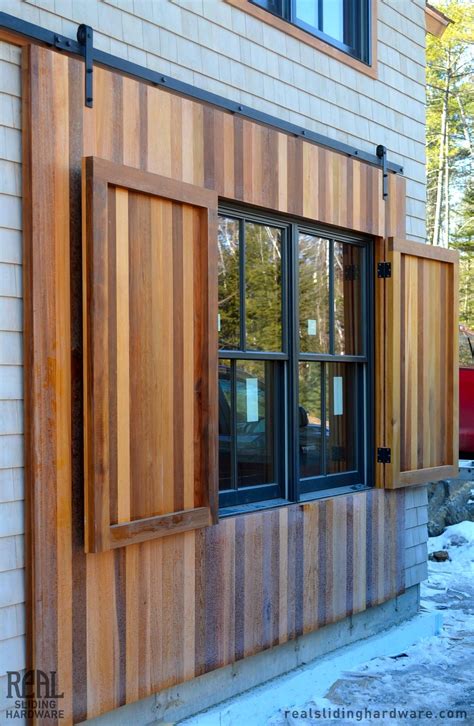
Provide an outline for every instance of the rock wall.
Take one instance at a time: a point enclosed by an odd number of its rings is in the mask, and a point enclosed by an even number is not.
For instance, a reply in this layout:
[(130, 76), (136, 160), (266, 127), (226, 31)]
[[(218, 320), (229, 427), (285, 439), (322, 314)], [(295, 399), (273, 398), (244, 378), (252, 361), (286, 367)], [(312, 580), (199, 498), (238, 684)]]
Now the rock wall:
[(445, 480), (430, 484), (428, 488), (428, 530), (430, 538), (441, 534), (447, 526), (464, 521), (474, 521), (474, 477), (471, 481), (457, 479)]

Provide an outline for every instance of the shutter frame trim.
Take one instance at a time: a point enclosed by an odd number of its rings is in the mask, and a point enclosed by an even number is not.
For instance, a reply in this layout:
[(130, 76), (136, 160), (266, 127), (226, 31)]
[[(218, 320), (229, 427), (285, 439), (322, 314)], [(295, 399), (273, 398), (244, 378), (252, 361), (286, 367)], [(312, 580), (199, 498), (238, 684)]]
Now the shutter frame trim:
[[(391, 449), (391, 464), (379, 465), (378, 471), (383, 470), (383, 480), (376, 482), (388, 489), (395, 489), (409, 486), (417, 486), (429, 482), (457, 476), (458, 440), (458, 299), (458, 267), (459, 255), (457, 251), (432, 246), (397, 237), (387, 237), (385, 246), (386, 260), (392, 264), (392, 277), (378, 282), (384, 286), (385, 383), (384, 387), (385, 407), (385, 435), (383, 445)], [(451, 391), (446, 394), (450, 396), (449, 402), (452, 419), (452, 435), (449, 447), (451, 461), (442, 465), (422, 467), (401, 471), (401, 429), (402, 385), (401, 378), (402, 290), (401, 280), (403, 255), (425, 260), (439, 262), (450, 266), (453, 292), (449, 314), (451, 319), (451, 340), (447, 329), (447, 349), (452, 367)], [(416, 432), (418, 442), (420, 434), (418, 428)]]
[[(217, 267), (216, 250), (212, 240), (217, 239), (217, 218), (218, 196), (214, 191), (95, 157), (84, 157), (83, 162), (83, 256), (84, 400), (85, 552), (98, 552), (215, 524), (218, 520), (218, 485), (217, 332), (215, 323), (217, 312)], [(108, 309), (106, 285), (93, 265), (98, 254), (105, 255), (108, 219), (107, 192), (109, 185), (198, 208), (203, 211), (201, 225), (207, 241), (207, 276), (206, 301), (203, 305), (204, 339), (200, 349), (205, 366), (207, 381), (202, 403), (206, 418), (203, 434), (204, 440), (201, 473), (203, 506), (117, 523), (110, 522), (110, 480), (108, 476), (108, 454), (101, 436), (108, 436), (108, 421), (100, 407), (100, 397), (105, 397), (105, 391), (96, 388), (96, 367), (101, 355), (96, 346), (107, 346), (106, 340), (98, 341), (94, 331), (94, 317), (98, 309)]]

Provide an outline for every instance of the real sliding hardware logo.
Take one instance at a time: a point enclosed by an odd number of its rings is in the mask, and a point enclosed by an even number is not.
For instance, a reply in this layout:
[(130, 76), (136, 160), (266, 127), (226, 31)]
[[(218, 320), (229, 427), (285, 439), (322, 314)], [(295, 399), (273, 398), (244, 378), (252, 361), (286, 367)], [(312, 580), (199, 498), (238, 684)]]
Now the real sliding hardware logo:
[(42, 722), (47, 719), (64, 719), (64, 711), (61, 707), (61, 701), (64, 697), (64, 693), (59, 693), (56, 671), (47, 672), (40, 670), (29, 670), (25, 671), (7, 671), (7, 700), (6, 717), (10, 719), (36, 719)]

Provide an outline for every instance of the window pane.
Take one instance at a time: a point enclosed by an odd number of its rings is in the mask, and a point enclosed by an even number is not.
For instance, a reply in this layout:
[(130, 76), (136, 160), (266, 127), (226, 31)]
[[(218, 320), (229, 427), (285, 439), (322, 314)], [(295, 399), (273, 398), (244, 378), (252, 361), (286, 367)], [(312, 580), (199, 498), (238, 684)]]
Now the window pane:
[(323, 473), (322, 451), (323, 447), (322, 402), (322, 364), (318, 362), (300, 362), (299, 367), (299, 462), (301, 478), (318, 476)]
[(318, 17), (318, 2), (314, 0), (295, 0), (295, 20), (310, 26), (317, 30), (319, 26)]
[(284, 17), (285, 13), (285, 4), (286, 0), (252, 0), (253, 2), (276, 14)]
[(299, 322), (300, 350), (304, 352), (329, 352), (329, 241), (312, 235), (299, 234)]
[(236, 361), (237, 467), (238, 486), (242, 487), (270, 483), (276, 481), (274, 441), (275, 411), (275, 387), (273, 378), (275, 369), (273, 363), (262, 361), (242, 361)]
[(359, 405), (357, 391), (357, 364), (337, 363), (326, 363), (326, 410), (328, 430), (327, 449), (327, 474), (357, 470), (357, 455), (356, 432), (357, 416), (361, 415), (360, 436), (362, 436), (363, 429), (362, 416), (357, 409)]
[(245, 281), (246, 297), (245, 301), (246, 311), (246, 348), (253, 350), (280, 351), (282, 347), (282, 330), (281, 257), (282, 249), (281, 230), (277, 228), (259, 224), (247, 222), (245, 226)]
[(341, 42), (344, 42), (344, 9), (343, 11), (344, 0), (322, 0), (322, 29), (324, 33)]
[(231, 361), (223, 359), (219, 361), (219, 436), (219, 488), (224, 490), (232, 488), (232, 453), (231, 455), (232, 426)]
[(334, 342), (336, 354), (357, 355), (364, 355), (364, 350), (362, 332), (362, 257), (363, 251), (360, 247), (335, 241), (334, 246)]
[(218, 314), (219, 348), (235, 349), (240, 347), (240, 310), (239, 279), (239, 221), (219, 216), (218, 239)]

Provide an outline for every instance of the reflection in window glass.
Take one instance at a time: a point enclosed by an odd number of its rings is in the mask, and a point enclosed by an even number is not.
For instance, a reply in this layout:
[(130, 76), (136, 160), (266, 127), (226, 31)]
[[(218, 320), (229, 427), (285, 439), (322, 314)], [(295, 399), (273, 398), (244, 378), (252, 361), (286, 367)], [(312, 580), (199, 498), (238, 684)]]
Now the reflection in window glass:
[(299, 362), (299, 456), (300, 478), (319, 476), (323, 473), (323, 465), (324, 427), (322, 423), (322, 364), (318, 362)]
[(271, 362), (259, 361), (241, 361), (236, 361), (236, 423), (237, 445), (237, 470), (238, 486), (242, 487), (270, 483), (276, 480), (274, 461), (274, 413), (275, 401), (273, 376), (274, 368)]
[[(349, 39), (344, 39), (344, 10), (343, 6), (344, 0), (322, 0), (322, 22), (320, 29), (327, 35), (341, 42), (347, 42), (349, 45)], [(313, 5), (318, 5), (315, 1)]]
[(334, 345), (336, 354), (357, 355), (363, 355), (362, 326), (362, 283), (361, 279), (362, 265), (362, 249), (356, 246), (335, 241), (334, 246)]
[(265, 351), (280, 351), (282, 347), (282, 305), (281, 288), (282, 250), (281, 229), (251, 222), (245, 222), (245, 277), (246, 343), (247, 349)]
[(299, 234), (298, 260), (299, 278), (299, 323), (300, 351), (314, 353), (329, 352), (329, 241), (309, 234)]
[(218, 236), (218, 312), (219, 348), (235, 349), (240, 347), (239, 278), (239, 221), (224, 217), (219, 217)]
[(285, 0), (253, 0), (256, 4), (260, 5), (269, 11), (281, 16), (284, 16), (284, 4)]
[(295, 0), (295, 20), (300, 21), (316, 29), (319, 29), (319, 4), (313, 0)]
[(325, 393), (326, 405), (326, 413), (328, 421), (327, 454), (327, 474), (356, 470), (357, 465), (356, 422), (358, 407), (357, 384), (356, 378), (357, 364), (352, 364), (335, 362), (325, 364), (326, 378), (326, 389)]
[[(293, 496), (293, 472), (299, 475), (300, 483), (295, 485), (295, 492), (304, 496), (336, 487), (356, 486), (365, 482), (370, 472), (365, 446), (371, 435), (367, 391), (370, 381), (370, 361), (366, 358), (368, 314), (371, 293), (367, 280), (371, 259), (367, 244), (361, 237), (342, 241), (328, 232), (275, 217), (265, 219), (261, 215), (225, 208), (219, 216), (219, 345), (219, 486), (221, 507), (233, 507)], [(285, 268), (289, 258), (295, 260), (296, 270), (291, 263)], [(288, 251), (285, 245), (294, 241), (294, 247)]]
[(233, 414), (232, 397), (232, 387), (231, 360), (221, 359), (219, 362), (219, 387), (218, 394), (219, 398), (218, 402), (219, 410), (219, 488), (224, 490), (232, 488), (232, 418)]
[(369, 36), (370, 4), (369, 0), (250, 0), (269, 11), (302, 28), (307, 32), (317, 36), (323, 34), (324, 39), (337, 47), (342, 47), (345, 51), (369, 63)]

